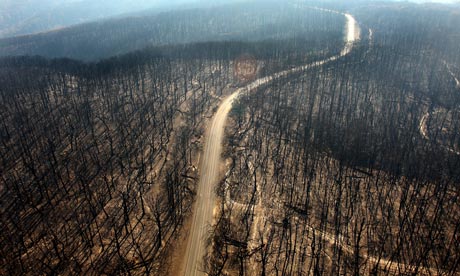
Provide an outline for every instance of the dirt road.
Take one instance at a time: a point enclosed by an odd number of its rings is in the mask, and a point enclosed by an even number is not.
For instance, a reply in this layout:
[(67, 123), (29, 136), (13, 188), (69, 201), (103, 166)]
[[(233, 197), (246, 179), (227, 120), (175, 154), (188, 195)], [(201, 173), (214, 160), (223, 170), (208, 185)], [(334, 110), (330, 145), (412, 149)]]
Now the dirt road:
[[(197, 192), (196, 202), (191, 229), (189, 234), (189, 238), (186, 255), (185, 266), (183, 270), (185, 275), (192, 276), (205, 275), (203, 268), (203, 258), (205, 254), (206, 247), (206, 243), (213, 218), (213, 212), (215, 205), (215, 194), (214, 190), (218, 180), (219, 166), (221, 159), (222, 143), (225, 123), (234, 101), (239, 96), (242, 91), (249, 91), (274, 80), (307, 69), (322, 65), (335, 60), (350, 53), (354, 42), (359, 39), (359, 28), (354, 18), (349, 14), (342, 14), (347, 18), (346, 27), (345, 45), (340, 54), (328, 58), (324, 60), (280, 72), (273, 75), (258, 79), (244, 87), (237, 90), (223, 101), (217, 111), (208, 129), (205, 144), (200, 171), (201, 175)], [(321, 9), (322, 11), (338, 13), (339, 12)]]

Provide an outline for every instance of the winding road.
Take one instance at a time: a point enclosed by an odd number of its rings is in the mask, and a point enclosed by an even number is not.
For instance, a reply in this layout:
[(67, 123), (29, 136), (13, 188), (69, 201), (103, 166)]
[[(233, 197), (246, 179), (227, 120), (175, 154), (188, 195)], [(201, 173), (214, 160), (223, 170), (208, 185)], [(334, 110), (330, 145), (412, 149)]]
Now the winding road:
[(353, 47), (355, 41), (359, 39), (360, 32), (359, 27), (355, 19), (352, 15), (335, 11), (315, 8), (324, 12), (331, 12), (341, 14), (346, 17), (346, 27), (345, 46), (339, 54), (320, 61), (276, 73), (256, 80), (244, 87), (238, 89), (221, 103), (208, 128), (205, 142), (205, 146), (200, 168), (201, 176), (199, 181), (191, 229), (189, 235), (187, 249), (185, 256), (185, 266), (183, 270), (185, 275), (190, 276), (205, 275), (203, 261), (206, 251), (206, 243), (209, 236), (210, 225), (212, 224), (215, 205), (215, 187), (218, 180), (219, 169), (221, 162), (222, 142), (226, 120), (234, 102), (242, 92), (248, 92), (273, 81), (304, 70), (322, 65), (338, 59), (350, 53)]
[[(431, 116), (434, 115), (440, 111), (434, 111), (428, 110), (422, 117), (419, 124), (419, 131), (422, 137), (426, 140), (431, 141), (428, 129), (428, 122)], [(460, 81), (453, 72), (449, 64), (444, 60), (443, 59), (443, 63), (446, 67), (449, 73), (455, 82), (456, 84), (456, 88), (460, 90)], [(440, 144), (441, 148), (443, 148), (449, 152), (458, 155), (460, 155), (460, 151), (448, 146)]]

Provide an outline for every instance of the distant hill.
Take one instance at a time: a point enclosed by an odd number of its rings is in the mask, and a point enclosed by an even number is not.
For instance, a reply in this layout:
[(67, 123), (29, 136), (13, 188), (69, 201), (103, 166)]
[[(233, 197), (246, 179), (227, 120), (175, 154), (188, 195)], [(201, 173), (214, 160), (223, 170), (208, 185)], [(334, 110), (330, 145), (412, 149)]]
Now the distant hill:
[(59, 30), (33, 35), (0, 39), (0, 56), (38, 55), (52, 58), (65, 57), (88, 61), (100, 59), (122, 54), (150, 46), (160, 46), (209, 41), (249, 41), (295, 39), (307, 39), (315, 40), (315, 33), (323, 36), (329, 33), (333, 37), (340, 36), (341, 28), (344, 18), (335, 14), (327, 13), (305, 8), (300, 9), (293, 5), (280, 2), (263, 1), (246, 3), (219, 5), (207, 8), (180, 10), (119, 18), (83, 24)]
[(128, 13), (140, 11), (147, 9), (164, 10), (164, 9), (188, 2), (193, 2), (196, 0), (138, 0), (134, 1), (124, 0), (2, 0), (0, 3), (0, 37), (7, 37), (41, 32), (96, 20)]

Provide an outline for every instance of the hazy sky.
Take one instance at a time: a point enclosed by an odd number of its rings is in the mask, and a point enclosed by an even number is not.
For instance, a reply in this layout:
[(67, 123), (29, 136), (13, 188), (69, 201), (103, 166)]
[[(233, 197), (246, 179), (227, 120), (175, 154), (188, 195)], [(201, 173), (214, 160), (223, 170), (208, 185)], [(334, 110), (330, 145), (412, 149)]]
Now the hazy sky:
[(431, 2), (432, 3), (445, 3), (449, 4), (456, 3), (460, 3), (460, 0), (409, 0), (410, 2), (423, 3)]

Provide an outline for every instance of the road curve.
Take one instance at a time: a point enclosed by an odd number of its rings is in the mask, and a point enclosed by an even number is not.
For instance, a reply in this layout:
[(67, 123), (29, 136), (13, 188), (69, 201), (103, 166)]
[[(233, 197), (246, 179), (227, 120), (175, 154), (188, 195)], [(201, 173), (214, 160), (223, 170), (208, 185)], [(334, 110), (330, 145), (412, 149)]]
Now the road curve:
[[(428, 130), (428, 122), (431, 116), (434, 115), (440, 111), (434, 111), (428, 110), (422, 117), (419, 124), (419, 131), (422, 137), (426, 140), (431, 141), (430, 136)], [(456, 88), (460, 90), (460, 81), (453, 72), (449, 64), (444, 60), (443, 59), (443, 63), (446, 67), (449, 73), (452, 77), (456, 84)], [(449, 152), (458, 155), (460, 155), (460, 151), (456, 150), (455, 148), (440, 144), (441, 148), (443, 148)]]
[(206, 135), (205, 146), (200, 169), (201, 175), (198, 186), (195, 207), (191, 229), (189, 235), (189, 239), (185, 256), (185, 260), (184, 275), (191, 276), (200, 276), (205, 275), (203, 267), (203, 258), (206, 252), (206, 241), (208, 237), (209, 227), (212, 223), (215, 204), (215, 196), (214, 189), (218, 179), (219, 167), (221, 159), (222, 143), (225, 123), (234, 101), (243, 92), (250, 91), (270, 82), (288, 75), (331, 62), (350, 53), (353, 47), (354, 42), (359, 39), (359, 27), (356, 21), (352, 15), (335, 11), (316, 8), (323, 11), (343, 14), (346, 18), (346, 27), (345, 45), (340, 54), (330, 57), (324, 60), (282, 71), (269, 76), (258, 79), (244, 87), (238, 89), (222, 102), (213, 118)]

